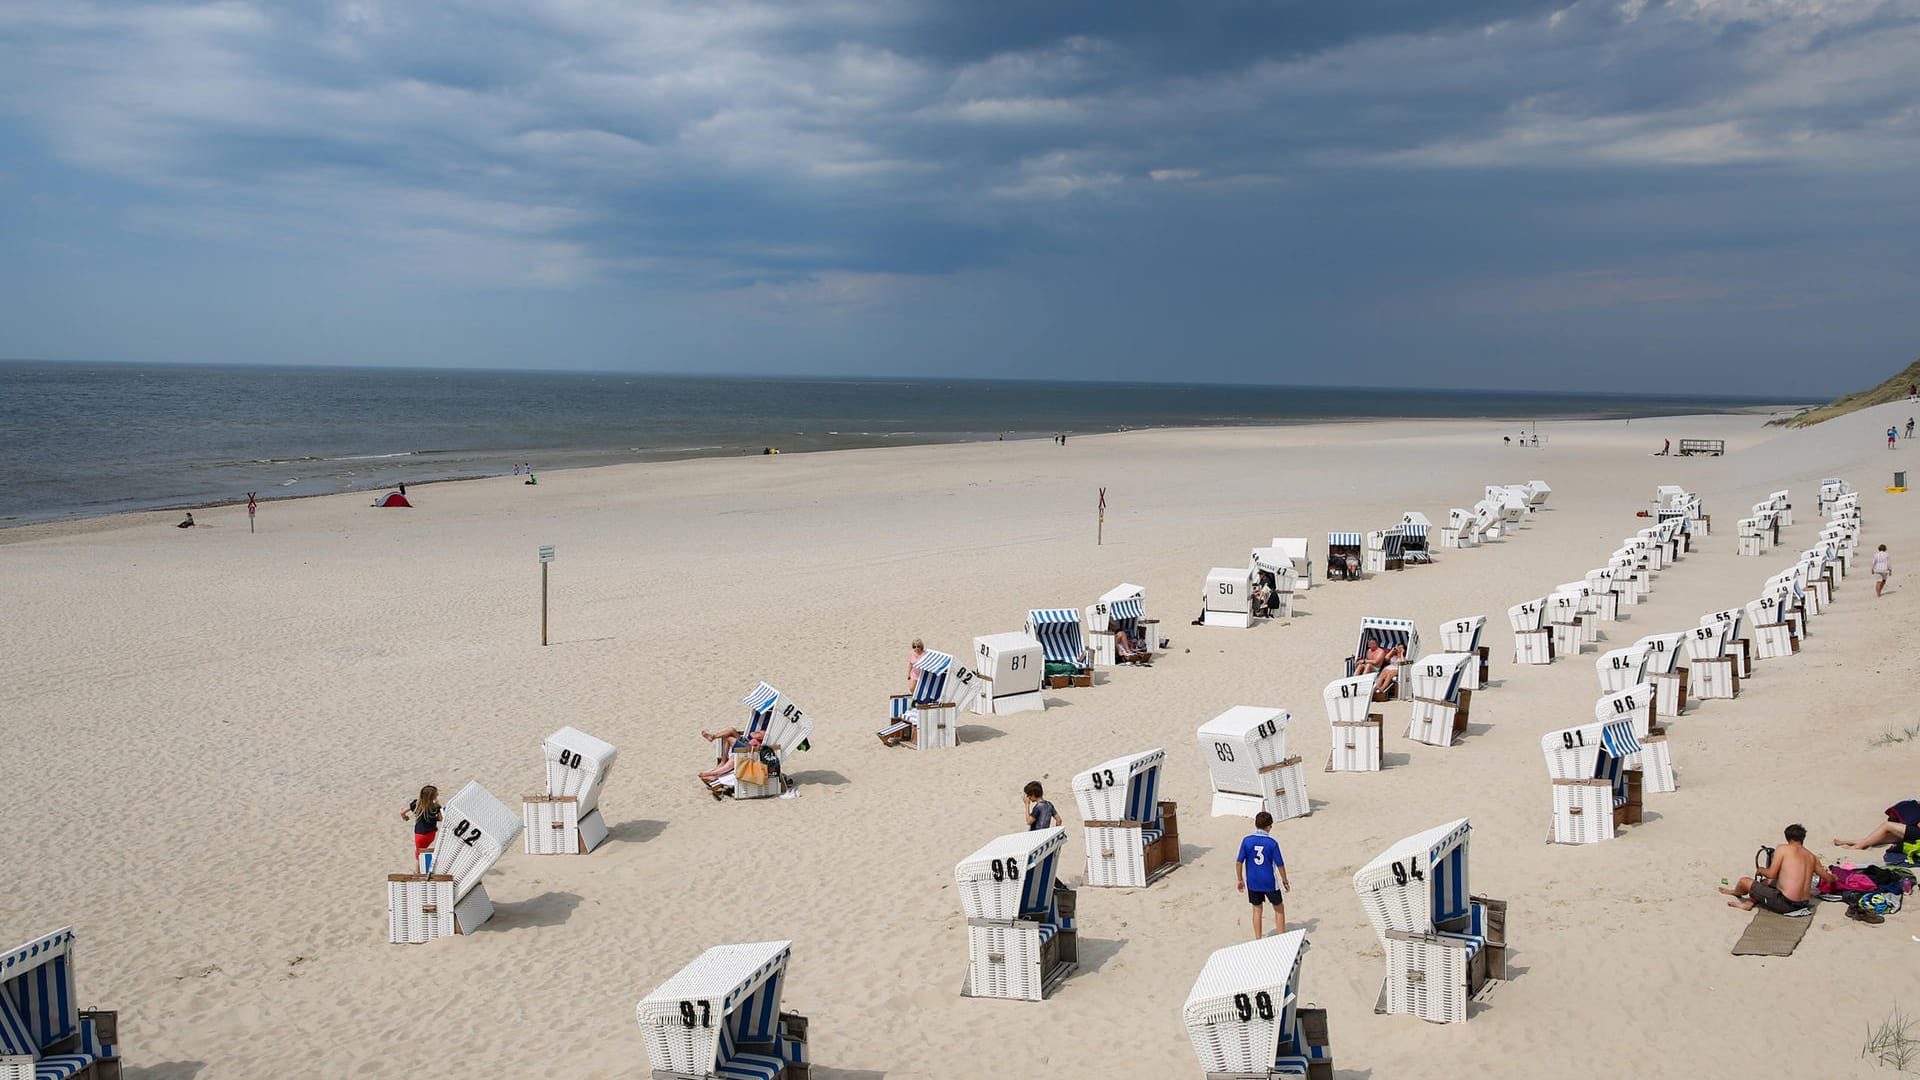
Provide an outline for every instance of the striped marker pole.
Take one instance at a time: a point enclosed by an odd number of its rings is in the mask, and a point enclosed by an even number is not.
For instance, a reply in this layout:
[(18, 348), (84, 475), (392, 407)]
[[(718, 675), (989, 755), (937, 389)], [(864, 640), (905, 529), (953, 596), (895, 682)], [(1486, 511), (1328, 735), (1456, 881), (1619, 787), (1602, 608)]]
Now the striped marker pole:
[(1103, 546), (1104, 514), (1106, 504), (1105, 487), (1100, 487), (1097, 514), (1097, 546)]

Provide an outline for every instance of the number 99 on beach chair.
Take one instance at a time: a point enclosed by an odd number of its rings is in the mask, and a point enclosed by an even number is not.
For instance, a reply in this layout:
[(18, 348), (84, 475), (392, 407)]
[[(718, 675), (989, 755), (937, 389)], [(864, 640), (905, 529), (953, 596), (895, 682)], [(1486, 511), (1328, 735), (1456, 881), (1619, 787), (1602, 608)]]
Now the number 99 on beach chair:
[(1087, 885), (1097, 887), (1143, 887), (1180, 863), (1176, 803), (1158, 799), (1165, 749), (1158, 748), (1106, 761), (1073, 777), (1072, 789), (1085, 826)]
[(1041, 1001), (1078, 965), (1074, 891), (1056, 880), (1057, 861), (1067, 836), (1063, 827), (1001, 835), (959, 862), (953, 871), (968, 931), (968, 972), (962, 988), (962, 996)]
[(956, 663), (952, 655), (928, 649), (913, 665), (916, 681), (912, 693), (891, 695), (889, 725), (877, 733), (884, 745), (907, 745), (919, 751), (957, 746), (958, 715), (973, 707), (978, 684), (974, 671)]
[(1299, 1007), (1301, 958), (1308, 947), (1305, 931), (1296, 931), (1231, 946), (1212, 952), (1186, 999), (1182, 1015), (1197, 1058), (1207, 1080), (1274, 1080), (1285, 1077), (1332, 1080), (1333, 1069), (1325, 1009)]
[(1393, 1014), (1408, 1013), (1437, 1024), (1467, 1020), (1467, 1002), (1481, 998), (1506, 977), (1506, 901), (1471, 895), (1468, 888), (1469, 819), (1464, 818), (1410, 836), (1392, 845), (1360, 869), (1353, 878), (1356, 894), (1386, 954), (1387, 970), (1375, 1012)]
[(526, 854), (587, 854), (607, 837), (608, 830), (597, 801), (618, 752), (611, 744), (567, 726), (547, 737), (543, 743), (547, 781), (546, 794), (523, 796), (523, 819)]
[(1249, 819), (1264, 810), (1277, 821), (1311, 814), (1301, 757), (1287, 754), (1287, 729), (1291, 718), (1286, 709), (1234, 706), (1199, 727), (1197, 737), (1200, 754), (1208, 769), (1213, 795), (1210, 816), (1228, 816)]
[(470, 933), (492, 917), (494, 910), (481, 878), (492, 868), (524, 828), (522, 818), (475, 782), (469, 782), (445, 804), (433, 848), (430, 874), (396, 874), (388, 877), (391, 943), (419, 943), (451, 935)]
[(653, 1080), (806, 1080), (810, 1075), (807, 1050), (807, 1019), (800, 1014), (781, 1011), (781, 995), (791, 952), (790, 940), (715, 946), (708, 949), (636, 1004), (636, 1016), (644, 1038)]
[(0, 1077), (4, 1080), (120, 1080), (121, 1066), (115, 1011), (81, 1010), (73, 965), (74, 933), (71, 927), (63, 927), (0, 954)]

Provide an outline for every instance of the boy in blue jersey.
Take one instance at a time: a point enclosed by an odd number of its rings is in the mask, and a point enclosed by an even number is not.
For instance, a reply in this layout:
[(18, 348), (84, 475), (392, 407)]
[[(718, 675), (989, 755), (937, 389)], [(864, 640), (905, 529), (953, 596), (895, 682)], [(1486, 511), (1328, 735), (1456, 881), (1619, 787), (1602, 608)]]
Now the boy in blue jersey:
[(1253, 907), (1252, 921), (1255, 940), (1263, 936), (1263, 902), (1273, 905), (1277, 933), (1284, 933), (1286, 929), (1282, 890), (1291, 889), (1279, 844), (1268, 834), (1273, 822), (1272, 814), (1262, 810), (1253, 821), (1258, 831), (1243, 838), (1236, 864), (1237, 891), (1245, 891)]

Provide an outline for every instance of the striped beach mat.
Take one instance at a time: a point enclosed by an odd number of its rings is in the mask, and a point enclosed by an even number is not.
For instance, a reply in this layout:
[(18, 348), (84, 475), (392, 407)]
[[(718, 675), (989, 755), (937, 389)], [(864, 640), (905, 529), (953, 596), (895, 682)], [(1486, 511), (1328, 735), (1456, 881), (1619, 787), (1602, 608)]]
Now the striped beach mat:
[[(1752, 920), (1732, 949), (1733, 955), (1760, 956), (1788, 956), (1792, 954), (1814, 920), (1814, 914), (1797, 917), (1784, 916), (1756, 907)], [(1820, 905), (1814, 904), (1816, 911)]]

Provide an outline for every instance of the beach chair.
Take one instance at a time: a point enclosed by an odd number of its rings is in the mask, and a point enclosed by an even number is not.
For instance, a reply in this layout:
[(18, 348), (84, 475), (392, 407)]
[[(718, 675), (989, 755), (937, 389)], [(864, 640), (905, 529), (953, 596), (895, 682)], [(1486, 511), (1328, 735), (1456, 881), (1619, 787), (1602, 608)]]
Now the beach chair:
[(614, 746), (569, 726), (556, 731), (543, 741), (547, 792), (523, 797), (524, 851), (529, 854), (587, 854), (605, 840), (608, 830), (597, 801), (618, 752)]
[(1514, 663), (1541, 665), (1551, 663), (1555, 655), (1552, 633), (1545, 623), (1548, 605), (1546, 597), (1537, 597), (1512, 606), (1508, 611), (1510, 624), (1514, 634)]
[(1386, 972), (1375, 1013), (1411, 1014), (1437, 1024), (1466, 1021), (1468, 1002), (1482, 997), (1506, 977), (1506, 901), (1470, 894), (1468, 886), (1470, 821), (1462, 818), (1401, 839), (1363, 866), (1353, 877), (1355, 890), (1386, 956)]
[(1657, 509), (1655, 516), (1657, 521), (1671, 530), (1675, 543), (1674, 551), (1678, 554), (1684, 554), (1692, 551), (1691, 518), (1685, 508)]
[(1023, 631), (975, 637), (975, 679), (979, 689), (973, 703), (976, 713), (983, 715), (1007, 715), (1025, 711), (1039, 711), (1045, 709), (1043, 648), (1038, 640)]
[(1270, 546), (1278, 550), (1292, 561), (1295, 577), (1295, 586), (1297, 591), (1309, 591), (1313, 582), (1313, 565), (1310, 552), (1310, 542), (1308, 538), (1300, 537), (1272, 537)]
[[(1360, 673), (1358, 667), (1367, 655), (1369, 641), (1376, 642), (1383, 648), (1390, 651), (1398, 647), (1404, 648), (1404, 655), (1398, 663), (1403, 667), (1420, 657), (1420, 644), (1417, 630), (1412, 620), (1369, 616), (1362, 618), (1360, 631), (1354, 653), (1345, 660), (1345, 675), (1351, 677)], [(1383, 701), (1395, 699), (1408, 700), (1410, 696), (1405, 680), (1396, 677), (1389, 680), (1384, 690), (1376, 691), (1375, 700)]]
[(1463, 677), (1462, 688), (1477, 690), (1485, 688), (1489, 680), (1490, 666), (1489, 661), (1490, 647), (1482, 643), (1486, 620), (1484, 616), (1472, 616), (1442, 623), (1439, 642), (1443, 651), (1449, 653), (1467, 653), (1477, 657), (1477, 663), (1469, 665)]
[(7, 1080), (119, 1080), (123, 1072), (117, 1034), (117, 1011), (82, 1009), (73, 965), (75, 934), (71, 927), (63, 927), (0, 954), (0, 1078)]
[(1762, 595), (1775, 597), (1778, 603), (1778, 617), (1792, 626), (1795, 636), (1803, 640), (1809, 637), (1811, 633), (1809, 609), (1805, 595), (1793, 573), (1789, 572), (1769, 578), (1762, 590)]
[(1042, 1001), (1077, 965), (1076, 893), (1055, 879), (1058, 859), (1067, 837), (1064, 827), (998, 836), (956, 865), (954, 875), (968, 931), (968, 970), (962, 989), (963, 996)]
[(1633, 644), (1646, 650), (1646, 677), (1655, 687), (1658, 716), (1672, 718), (1683, 714), (1687, 705), (1691, 671), (1686, 665), (1688, 631), (1646, 635)]
[[(708, 786), (722, 795), (729, 791), (735, 800), (779, 797), (792, 788), (789, 764), (795, 752), (806, 750), (814, 725), (812, 717), (768, 684), (761, 682), (740, 701), (748, 708), (749, 718), (741, 737), (728, 745), (718, 745), (720, 755), (732, 755), (735, 771)], [(764, 759), (763, 751), (770, 751), (777, 760), (777, 770), (770, 765), (765, 783), (750, 783), (739, 779), (740, 767), (752, 758)], [(757, 749), (750, 743), (756, 733), (762, 738)]]
[(1159, 620), (1147, 618), (1145, 607), (1146, 591), (1140, 586), (1123, 583), (1101, 596), (1097, 602), (1085, 609), (1085, 634), (1093, 663), (1097, 666), (1116, 666), (1120, 661), (1115, 639), (1118, 633), (1137, 633), (1144, 640), (1147, 657), (1162, 650)]
[(1291, 618), (1294, 614), (1294, 602), (1297, 589), (1297, 576), (1294, 570), (1293, 560), (1280, 549), (1273, 547), (1256, 547), (1251, 551), (1249, 569), (1256, 582), (1265, 584), (1272, 594), (1272, 601), (1268, 610), (1269, 617)]
[(1564, 594), (1573, 597), (1572, 606), (1561, 605), (1563, 611), (1570, 610), (1579, 617), (1579, 641), (1582, 645), (1599, 643), (1599, 608), (1593, 584), (1584, 579), (1562, 583), (1556, 586), (1552, 596)]
[(1770, 493), (1768, 500), (1769, 505), (1776, 515), (1780, 527), (1791, 527), (1794, 521), (1792, 511), (1792, 504), (1790, 500), (1790, 491), (1784, 489)]
[(1063, 689), (1070, 686), (1089, 687), (1093, 685), (1093, 668), (1082, 635), (1081, 613), (1073, 609), (1029, 609), (1026, 632), (1041, 642), (1050, 688)]
[(1638, 752), (1628, 754), (1623, 760), (1624, 768), (1641, 770), (1643, 792), (1648, 794), (1673, 792), (1678, 788), (1666, 730), (1659, 724), (1656, 712), (1656, 692), (1653, 683), (1641, 683), (1616, 692), (1602, 695), (1595, 705), (1594, 720), (1601, 723), (1625, 720), (1632, 722), (1634, 736), (1640, 747)]
[(1545, 597), (1548, 620), (1547, 627), (1552, 639), (1552, 650), (1555, 657), (1580, 654), (1586, 641), (1586, 624), (1581, 612), (1584, 597), (1581, 592), (1557, 591)]
[(1447, 747), (1453, 745), (1467, 730), (1472, 691), (1463, 685), (1467, 668), (1478, 666), (1478, 655), (1464, 653), (1443, 653), (1426, 656), (1402, 667), (1401, 676), (1411, 684), (1412, 712), (1407, 734), (1407, 739), (1434, 746)]
[(1624, 605), (1637, 605), (1647, 597), (1651, 590), (1651, 579), (1644, 562), (1635, 551), (1629, 549), (1617, 552), (1609, 559), (1608, 568), (1612, 571), (1611, 580), (1612, 587), (1618, 598), (1618, 603)]
[(1740, 606), (1703, 615), (1700, 622), (1703, 626), (1710, 621), (1727, 622), (1730, 626), (1725, 655), (1734, 659), (1735, 673), (1740, 680), (1751, 678), (1754, 651), (1746, 609)]
[(1287, 735), (1290, 714), (1282, 709), (1236, 705), (1199, 727), (1197, 734), (1200, 754), (1209, 771), (1212, 792), (1211, 815), (1248, 819), (1265, 810), (1277, 821), (1306, 816), (1312, 812), (1301, 757), (1288, 754)]
[(1634, 537), (1628, 538), (1626, 542), (1645, 557), (1647, 568), (1652, 571), (1657, 572), (1667, 569), (1669, 548), (1660, 529), (1656, 526), (1650, 526), (1636, 532)]
[(1404, 569), (1404, 535), (1399, 525), (1389, 529), (1366, 533), (1365, 569), (1367, 573), (1397, 572)]
[(1458, 508), (1448, 510), (1447, 524), (1440, 529), (1439, 546), (1443, 549), (1462, 549), (1478, 546), (1480, 539), (1477, 516), (1471, 511)]
[(1565, 844), (1587, 844), (1613, 839), (1620, 827), (1642, 821), (1641, 771), (1627, 766), (1625, 758), (1641, 751), (1630, 719), (1583, 724), (1543, 735), (1541, 744), (1552, 786), (1553, 810), (1551, 842)]
[(1529, 509), (1526, 498), (1507, 485), (1489, 485), (1484, 488), (1486, 500), (1496, 505), (1506, 526), (1510, 529), (1517, 528), (1526, 516)]
[(1505, 530), (1505, 516), (1502, 502), (1497, 500), (1483, 499), (1474, 504), (1475, 529), (1482, 543), (1490, 542), (1501, 538)]
[(1824, 612), (1833, 602), (1834, 576), (1831, 548), (1823, 543), (1802, 551), (1800, 558), (1801, 577), (1804, 590), (1812, 595), (1820, 610)]
[(1326, 574), (1328, 580), (1357, 580), (1361, 579), (1365, 556), (1363, 534), (1356, 532), (1329, 532), (1327, 541)]
[(882, 744), (892, 746), (905, 745), (921, 751), (956, 747), (959, 716), (973, 708), (979, 685), (974, 672), (943, 652), (927, 649), (913, 665), (916, 681), (911, 693), (890, 695), (889, 724), (877, 733)]
[(1252, 606), (1254, 575), (1248, 568), (1214, 567), (1209, 570), (1206, 579), (1202, 620), (1203, 626), (1220, 626), (1236, 628), (1249, 628), (1253, 623)]
[(1800, 646), (1800, 637), (1784, 613), (1784, 602), (1779, 596), (1764, 596), (1746, 605), (1746, 620), (1750, 627), (1755, 661), (1782, 658), (1797, 654)]
[[(1588, 587), (1588, 603), (1592, 608), (1597, 622), (1613, 622), (1619, 620), (1620, 593), (1615, 590), (1613, 579), (1614, 573), (1610, 566), (1588, 571), (1583, 578)], [(1594, 628), (1594, 642), (1598, 640), (1598, 624)]]
[(1739, 694), (1739, 664), (1730, 651), (1737, 621), (1722, 620), (1711, 614), (1703, 617), (1695, 628), (1687, 632), (1686, 643), (1691, 680), (1690, 689), (1694, 697), (1701, 699), (1733, 699)]
[(1143, 887), (1180, 864), (1176, 803), (1158, 799), (1165, 750), (1157, 749), (1115, 758), (1075, 775), (1071, 786), (1084, 823), (1088, 887)]
[(1544, 480), (1529, 480), (1525, 485), (1529, 505), (1537, 510), (1544, 507), (1552, 490)]
[(710, 947), (637, 1003), (635, 1012), (655, 1080), (806, 1080), (810, 1075), (807, 1047), (807, 1017), (781, 1010), (781, 998), (793, 943), (783, 940)]
[(1275, 1080), (1286, 1077), (1304, 1077), (1308, 1080), (1333, 1080), (1334, 1072), (1325, 1009), (1301, 1007), (1299, 986), (1301, 958), (1308, 946), (1306, 932), (1297, 930), (1216, 950), (1210, 955), (1183, 1005), (1182, 1018), (1206, 1080)]
[(1327, 685), (1323, 695), (1331, 729), (1331, 747), (1327, 771), (1380, 771), (1383, 766), (1383, 715), (1372, 710), (1375, 676), (1370, 673), (1332, 681)]
[(1649, 664), (1648, 649), (1643, 643), (1607, 651), (1597, 658), (1595, 665), (1601, 693), (1611, 693), (1648, 680), (1647, 673)]
[(1817, 508), (1822, 517), (1829, 514), (1832, 505), (1839, 495), (1848, 490), (1845, 481), (1839, 478), (1826, 478), (1821, 480), (1817, 498)]
[(388, 875), (390, 943), (420, 943), (444, 937), (471, 933), (490, 919), (495, 911), (481, 879), (524, 830), (521, 817), (475, 782), (470, 782), (445, 803), (427, 873)]

